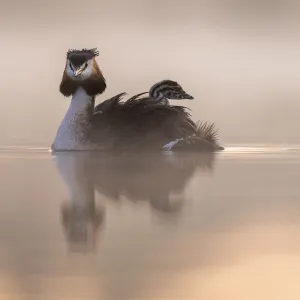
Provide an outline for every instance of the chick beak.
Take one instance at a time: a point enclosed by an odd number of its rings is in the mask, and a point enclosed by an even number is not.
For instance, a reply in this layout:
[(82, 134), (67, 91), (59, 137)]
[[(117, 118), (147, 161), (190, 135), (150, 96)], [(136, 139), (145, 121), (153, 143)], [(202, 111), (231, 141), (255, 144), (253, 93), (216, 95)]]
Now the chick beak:
[(194, 97), (186, 93), (184, 96), (184, 99), (193, 100), (194, 98)]

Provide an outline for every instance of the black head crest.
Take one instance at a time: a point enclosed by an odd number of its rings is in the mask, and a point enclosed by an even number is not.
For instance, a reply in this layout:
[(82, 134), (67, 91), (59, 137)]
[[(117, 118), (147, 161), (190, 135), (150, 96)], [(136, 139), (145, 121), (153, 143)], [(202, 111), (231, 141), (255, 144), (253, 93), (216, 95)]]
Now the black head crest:
[(99, 51), (95, 48), (89, 49), (83, 48), (82, 50), (74, 49), (69, 49), (67, 53), (67, 59), (69, 59), (74, 56), (85, 56), (89, 58), (90, 59), (99, 55)]
[(68, 50), (67, 55), (67, 59), (72, 62), (73, 65), (78, 66), (82, 65), (85, 62), (99, 55), (99, 51), (96, 49), (98, 48), (86, 49), (85, 48), (81, 50), (76, 49), (72, 49)]

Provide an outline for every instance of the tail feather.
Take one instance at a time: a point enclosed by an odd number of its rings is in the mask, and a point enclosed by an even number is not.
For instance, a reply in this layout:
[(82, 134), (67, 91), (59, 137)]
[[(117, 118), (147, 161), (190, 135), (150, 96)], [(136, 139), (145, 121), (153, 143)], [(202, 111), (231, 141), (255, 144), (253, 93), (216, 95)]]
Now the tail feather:
[(211, 143), (202, 138), (196, 136), (192, 136), (190, 137), (184, 138), (173, 141), (163, 146), (163, 150), (165, 151), (186, 152), (213, 152), (217, 150), (214, 144)]
[(215, 123), (208, 123), (207, 121), (203, 122), (204, 121), (198, 121), (196, 124), (197, 129), (196, 130), (196, 136), (201, 138), (207, 141), (212, 143), (216, 143), (218, 139), (219, 135), (218, 136), (218, 131), (215, 127)]
[(224, 148), (218, 145), (218, 131), (215, 127), (215, 123), (201, 122), (198, 121), (196, 124), (196, 128), (195, 135), (175, 140), (170, 142), (163, 146), (163, 151), (175, 151), (177, 152), (184, 151), (209, 152), (214, 151), (224, 150)]

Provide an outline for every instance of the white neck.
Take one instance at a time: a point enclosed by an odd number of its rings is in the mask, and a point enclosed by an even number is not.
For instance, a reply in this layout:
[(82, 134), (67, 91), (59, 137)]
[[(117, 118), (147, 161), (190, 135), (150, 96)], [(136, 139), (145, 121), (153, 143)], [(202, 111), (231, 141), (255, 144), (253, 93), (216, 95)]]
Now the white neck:
[(90, 125), (90, 117), (89, 112), (93, 103), (93, 98), (87, 94), (83, 88), (79, 87), (73, 95), (68, 109), (57, 131), (56, 136), (52, 145), (52, 149), (56, 151), (73, 150), (83, 150), (86, 146), (84, 139), (86, 132)]
[(165, 105), (170, 105), (170, 103), (168, 99), (167, 98), (163, 98), (160, 100), (160, 104)]
[(161, 94), (160, 96), (159, 96), (155, 99), (157, 103), (161, 104), (162, 105), (168, 105), (170, 104), (167, 98), (163, 97), (165, 96)]

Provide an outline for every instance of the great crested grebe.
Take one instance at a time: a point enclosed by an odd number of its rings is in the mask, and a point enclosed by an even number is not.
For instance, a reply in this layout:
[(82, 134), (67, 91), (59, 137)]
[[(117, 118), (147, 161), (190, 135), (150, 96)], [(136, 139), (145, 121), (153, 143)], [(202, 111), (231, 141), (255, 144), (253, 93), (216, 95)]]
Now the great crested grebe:
[[(149, 97), (140, 97), (143, 93), (134, 96), (124, 102), (121, 101), (125, 92), (107, 100), (95, 107), (95, 97), (106, 90), (106, 81), (95, 59), (100, 53), (95, 49), (68, 50), (65, 68), (60, 86), (60, 92), (67, 97), (72, 96), (70, 105), (58, 129), (52, 145), (52, 151), (111, 150), (123, 151), (128, 150), (163, 151), (163, 150), (180, 151), (205, 151), (211, 152), (225, 149), (217, 144), (217, 131), (212, 124), (203, 123), (198, 126), (192, 121), (184, 106), (164, 105), (160, 102), (165, 99), (193, 99), (190, 95), (186, 94), (180, 86), (175, 82), (167, 80), (154, 85), (150, 90)], [(173, 87), (171, 83), (176, 83)]]

